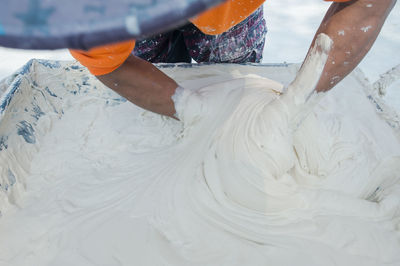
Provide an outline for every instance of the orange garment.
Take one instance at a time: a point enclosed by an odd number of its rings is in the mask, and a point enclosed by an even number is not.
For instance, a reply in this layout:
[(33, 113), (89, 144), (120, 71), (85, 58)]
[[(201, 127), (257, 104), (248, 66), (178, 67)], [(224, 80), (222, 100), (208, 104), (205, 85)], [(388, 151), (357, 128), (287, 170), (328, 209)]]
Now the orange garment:
[(123, 64), (130, 54), (134, 48), (135, 44), (135, 40), (131, 40), (127, 41), (114, 44), (110, 44), (98, 47), (93, 48), (88, 51), (76, 50), (70, 50), (71, 55), (83, 65), (88, 68), (91, 73), (96, 76), (103, 75), (110, 73), (116, 69)]
[(193, 24), (205, 34), (214, 35), (221, 34), (237, 24), (243, 21), (250, 15), (258, 8), (262, 5), (265, 0), (253, 0), (241, 1), (229, 0), (213, 8), (190, 20)]
[[(223, 33), (244, 20), (263, 4), (264, 0), (227, 0), (227, 1), (213, 8), (190, 20), (192, 23), (204, 33), (210, 35), (215, 35)], [(70, 50), (72, 56), (82, 64), (87, 67), (92, 74), (98, 76), (110, 73), (122, 65), (131, 53), (135, 45), (135, 40), (128, 41), (106, 45), (90, 49), (89, 51), (75, 50)], [(345, 2), (350, 0), (326, 0), (324, 1)]]

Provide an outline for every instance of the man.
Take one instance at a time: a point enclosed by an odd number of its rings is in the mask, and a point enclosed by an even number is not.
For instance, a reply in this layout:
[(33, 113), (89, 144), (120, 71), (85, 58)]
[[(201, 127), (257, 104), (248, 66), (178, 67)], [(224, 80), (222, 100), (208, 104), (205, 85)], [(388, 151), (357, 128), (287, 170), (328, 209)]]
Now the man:
[[(157, 62), (167, 62), (186, 61), (190, 60), (189, 56), (201, 61), (222, 62), (258, 62), (261, 58), (262, 48), (264, 44), (265, 26), (260, 8), (265, 0), (227, 0), (226, 2), (206, 12), (191, 20), (191, 24), (185, 26), (174, 32), (160, 35), (145, 41), (139, 42), (135, 50), (136, 54), (150, 61)], [(145, 109), (161, 114), (173, 117), (176, 113), (172, 97), (179, 85), (148, 62), (131, 53), (135, 45), (134, 40), (95, 48), (88, 51), (71, 51), (72, 55), (84, 65), (103, 83), (133, 103)], [(329, 90), (339, 82), (354, 69), (369, 50), (376, 39), (385, 20), (396, 2), (396, 0), (333, 0), (315, 36), (321, 33), (327, 34), (334, 42), (322, 75), (316, 88), (318, 92)], [(188, 52), (186, 54), (177, 52), (173, 48), (176, 46)], [(165, 39), (169, 40), (167, 46), (163, 45)], [(315, 44), (313, 40), (311, 47)]]

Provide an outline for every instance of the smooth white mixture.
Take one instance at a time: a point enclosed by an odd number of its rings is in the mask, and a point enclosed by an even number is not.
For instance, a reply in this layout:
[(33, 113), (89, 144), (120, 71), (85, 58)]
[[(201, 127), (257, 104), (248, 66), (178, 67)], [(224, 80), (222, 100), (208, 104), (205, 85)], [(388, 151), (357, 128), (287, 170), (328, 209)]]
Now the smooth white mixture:
[[(291, 108), (281, 103), (277, 109), (270, 106), (279, 101), (280, 83), (254, 75), (246, 76), (241, 71), (247, 67), (231, 68), (223, 65), (184, 69), (164, 70), (184, 87), (196, 91), (200, 97), (188, 98), (180, 107), (183, 124), (145, 111), (127, 102), (112, 101), (97, 91), (105, 89), (91, 79), (86, 91), (62, 95), (63, 116), (49, 112), (38, 119), (38, 128), (45, 127), (43, 135), (36, 143), (38, 150), (24, 179), (26, 190), (18, 201), (19, 208), (9, 208), (0, 219), (0, 265), (55, 265), (59, 266), (102, 265), (271, 265), (400, 265), (400, 141), (391, 127), (376, 114), (375, 107), (368, 101), (356, 75), (347, 78), (323, 99), (294, 133), (282, 114)], [(61, 92), (65, 87), (72, 88), (81, 73), (71, 71), (48, 81), (51, 90)], [(270, 76), (286, 84), (293, 78), (293, 68), (276, 68)], [(38, 75), (45, 75), (45, 70), (38, 69)], [(15, 162), (14, 171), (19, 167)]]

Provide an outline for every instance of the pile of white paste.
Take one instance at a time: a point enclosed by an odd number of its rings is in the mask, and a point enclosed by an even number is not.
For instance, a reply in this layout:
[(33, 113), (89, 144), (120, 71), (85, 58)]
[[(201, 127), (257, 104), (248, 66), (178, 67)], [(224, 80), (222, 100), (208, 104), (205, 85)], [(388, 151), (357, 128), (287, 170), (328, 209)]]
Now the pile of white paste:
[[(367, 99), (358, 72), (351, 75), (328, 94), (296, 130), (286, 130), (282, 125), (288, 122), (283, 114), (291, 106), (269, 107), (279, 100), (279, 91), (292, 80), (297, 67), (203, 66), (188, 68), (163, 68), (165, 72), (186, 88), (196, 91), (200, 97), (186, 99), (179, 107), (183, 123), (145, 111), (128, 102), (123, 101), (80, 68), (67, 66), (53, 72), (43, 66), (36, 66), (35, 73), (38, 79), (35, 89), (52, 92), (46, 106), (56, 106), (59, 110), (41, 107), (43, 112), (36, 125), (38, 134), (32, 161), (27, 160), (10, 165), (15, 173), (18, 166), (28, 170), (20, 181), (24, 188), (15, 204), (11, 204), (0, 219), (0, 266), (48, 265), (67, 266), (108, 265), (230, 265), (342, 265), (400, 265), (400, 140), (392, 128), (376, 114), (375, 106)], [(272, 78), (280, 82), (254, 75), (246, 75), (255, 72)], [(15, 151), (15, 158), (22, 155)]]

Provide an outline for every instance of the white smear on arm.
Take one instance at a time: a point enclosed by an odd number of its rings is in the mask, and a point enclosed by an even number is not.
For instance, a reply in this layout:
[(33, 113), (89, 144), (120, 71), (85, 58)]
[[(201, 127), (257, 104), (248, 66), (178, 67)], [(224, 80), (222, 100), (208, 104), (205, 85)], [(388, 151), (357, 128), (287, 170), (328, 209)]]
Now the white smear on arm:
[(370, 29), (373, 27), (370, 25), (369, 25), (365, 27), (362, 27), (359, 29), (365, 33)]

